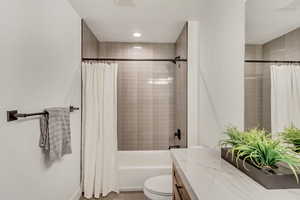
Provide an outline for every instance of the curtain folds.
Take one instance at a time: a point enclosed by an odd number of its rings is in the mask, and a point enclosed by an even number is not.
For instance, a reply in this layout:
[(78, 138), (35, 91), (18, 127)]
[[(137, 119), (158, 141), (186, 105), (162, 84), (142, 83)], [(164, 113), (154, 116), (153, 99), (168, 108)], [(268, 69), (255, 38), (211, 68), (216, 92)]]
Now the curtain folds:
[(295, 125), (296, 127), (300, 127), (300, 108), (299, 104), (300, 100), (300, 66), (292, 65), (272, 65), (271, 68), (271, 116), (272, 132), (275, 137), (285, 128), (291, 125)]
[(102, 195), (105, 196), (111, 192), (119, 192), (119, 187), (117, 157), (117, 72), (118, 68), (117, 64), (95, 63), (83, 63), (82, 73), (83, 83), (83, 128), (83, 186), (84, 196), (87, 198), (98, 198)]

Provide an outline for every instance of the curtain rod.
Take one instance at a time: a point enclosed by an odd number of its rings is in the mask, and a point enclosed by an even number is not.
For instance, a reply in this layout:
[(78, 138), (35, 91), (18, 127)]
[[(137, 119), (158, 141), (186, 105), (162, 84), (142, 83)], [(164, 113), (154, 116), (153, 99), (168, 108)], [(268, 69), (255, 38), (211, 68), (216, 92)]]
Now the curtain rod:
[(245, 60), (246, 63), (275, 63), (290, 64), (300, 64), (300, 61), (296, 61), (280, 60)]
[(173, 59), (135, 59), (119, 58), (82, 58), (82, 61), (166, 61), (171, 62), (175, 64), (177, 63), (175, 62), (187, 62), (187, 59), (181, 59), (180, 57), (176, 57)]
[[(179, 57), (177, 57), (173, 59), (136, 59), (118, 58), (82, 58), (82, 61), (164, 61), (171, 62), (175, 64), (177, 63), (175, 62), (187, 62), (187, 59), (182, 59)], [(291, 64), (300, 64), (300, 60), (298, 61), (279, 60), (245, 60), (246, 63), (274, 63)]]

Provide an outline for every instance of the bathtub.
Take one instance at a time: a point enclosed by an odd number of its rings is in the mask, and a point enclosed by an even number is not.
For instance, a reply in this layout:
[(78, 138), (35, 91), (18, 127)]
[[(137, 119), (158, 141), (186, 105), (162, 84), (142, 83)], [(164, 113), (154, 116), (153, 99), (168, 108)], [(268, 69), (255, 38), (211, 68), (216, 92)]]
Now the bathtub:
[(150, 177), (166, 174), (171, 174), (171, 160), (170, 151), (118, 151), (119, 160), (118, 158), (119, 165), (120, 185), (120, 191), (143, 191), (143, 185), (146, 179)]

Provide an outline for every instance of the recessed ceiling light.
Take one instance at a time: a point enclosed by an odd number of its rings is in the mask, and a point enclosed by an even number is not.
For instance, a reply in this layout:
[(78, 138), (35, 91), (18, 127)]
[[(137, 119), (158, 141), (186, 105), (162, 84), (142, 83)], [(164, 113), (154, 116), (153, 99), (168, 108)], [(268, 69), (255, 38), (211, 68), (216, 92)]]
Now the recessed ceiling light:
[(142, 47), (140, 46), (135, 46), (132, 48), (137, 49), (142, 49)]
[(137, 37), (141, 37), (142, 34), (138, 32), (136, 32), (132, 34), (134, 35), (132, 36)]

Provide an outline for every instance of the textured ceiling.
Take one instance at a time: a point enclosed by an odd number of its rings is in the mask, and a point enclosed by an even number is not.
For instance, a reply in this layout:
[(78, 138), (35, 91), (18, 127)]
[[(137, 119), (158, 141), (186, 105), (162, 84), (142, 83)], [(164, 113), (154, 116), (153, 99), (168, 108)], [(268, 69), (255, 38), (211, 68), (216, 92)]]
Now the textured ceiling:
[(300, 27), (300, 0), (248, 0), (246, 4), (246, 43), (251, 44), (262, 44), (285, 34), (299, 27)]
[[(179, 34), (185, 22), (189, 20), (200, 20), (200, 8), (202, 4), (210, 0), (69, 0), (75, 9), (86, 22), (98, 38), (103, 41), (144, 42), (174, 42)], [(246, 43), (253, 44), (262, 44), (280, 36), (290, 31), (300, 27), (300, 0), (248, 0), (246, 4)], [(134, 32), (138, 32), (142, 33), (142, 38), (137, 38), (131, 37)]]
[[(202, 0), (69, 0), (75, 9), (79, 14), (87, 23), (96, 36), (103, 41), (111, 41), (134, 42), (138, 41), (147, 42), (175, 42), (175, 41), (184, 25), (184, 23), (188, 20), (198, 19), (199, 13), (199, 7)], [(132, 32), (138, 32), (142, 33), (142, 37), (138, 39), (132, 37)]]

